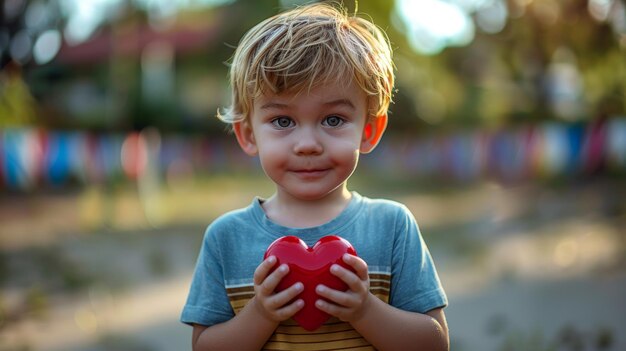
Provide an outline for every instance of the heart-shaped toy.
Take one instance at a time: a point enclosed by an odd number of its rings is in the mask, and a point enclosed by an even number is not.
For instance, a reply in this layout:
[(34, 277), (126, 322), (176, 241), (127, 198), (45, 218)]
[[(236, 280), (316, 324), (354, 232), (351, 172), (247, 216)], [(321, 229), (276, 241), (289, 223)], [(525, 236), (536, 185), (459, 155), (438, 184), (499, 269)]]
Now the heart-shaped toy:
[(356, 256), (356, 251), (348, 241), (338, 236), (330, 235), (321, 238), (312, 248), (308, 247), (305, 242), (295, 236), (284, 236), (274, 241), (266, 250), (264, 258), (274, 255), (278, 259), (275, 268), (284, 263), (289, 266), (289, 273), (284, 277), (276, 288), (277, 293), (299, 282), (303, 283), (305, 289), (297, 296), (305, 302), (304, 307), (292, 317), (304, 330), (313, 331), (319, 327), (331, 316), (315, 307), (315, 301), (322, 298), (314, 291), (319, 284), (323, 284), (335, 290), (345, 291), (349, 288), (343, 281), (330, 273), (330, 268), (334, 263), (353, 271), (352, 267), (344, 263), (342, 257), (347, 253)]

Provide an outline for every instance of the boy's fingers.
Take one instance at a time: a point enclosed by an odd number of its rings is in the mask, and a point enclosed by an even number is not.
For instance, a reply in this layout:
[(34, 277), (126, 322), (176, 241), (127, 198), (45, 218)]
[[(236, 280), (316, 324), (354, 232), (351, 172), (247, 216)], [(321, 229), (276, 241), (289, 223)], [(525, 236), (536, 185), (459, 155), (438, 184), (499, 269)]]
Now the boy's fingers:
[(289, 272), (289, 268), (287, 264), (282, 264), (265, 278), (260, 285), (262, 291), (266, 294), (271, 294), (276, 288), (284, 276)]
[(253, 281), (255, 285), (260, 285), (266, 278), (268, 274), (273, 267), (276, 263), (276, 256), (270, 256), (261, 263), (256, 269), (253, 276)]
[(291, 317), (297, 313), (298, 311), (304, 307), (304, 302), (302, 299), (298, 299), (292, 303), (276, 311), (276, 313), (280, 320), (285, 320)]
[(354, 269), (361, 280), (366, 280), (368, 277), (368, 268), (367, 264), (364, 260), (359, 257), (348, 254), (344, 254), (343, 261)]
[(362, 282), (361, 278), (351, 271), (339, 265), (335, 264), (335, 265), (331, 266), (331, 273), (338, 277), (347, 284), (350, 290), (354, 291), (358, 291), (362, 290)]
[(337, 290), (332, 289), (320, 284), (316, 288), (317, 294), (333, 302), (338, 305), (343, 306), (352, 306), (355, 302), (351, 295)]
[(274, 310), (286, 305), (289, 301), (293, 300), (303, 289), (303, 284), (299, 282), (282, 291), (272, 296), (271, 306)]
[(342, 320), (344, 320), (346, 315), (347, 315), (346, 308), (328, 302), (320, 299), (315, 302), (315, 306), (322, 311), (325, 312)]

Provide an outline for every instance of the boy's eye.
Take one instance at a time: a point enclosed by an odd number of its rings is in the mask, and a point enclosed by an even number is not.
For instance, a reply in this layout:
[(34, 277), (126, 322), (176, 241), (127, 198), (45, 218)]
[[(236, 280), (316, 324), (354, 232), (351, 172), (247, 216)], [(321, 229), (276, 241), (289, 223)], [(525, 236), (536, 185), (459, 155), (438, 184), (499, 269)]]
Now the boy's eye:
[(343, 124), (344, 123), (344, 119), (338, 116), (333, 116), (335, 115), (331, 116), (326, 117), (326, 118), (323, 123), (328, 126), (331, 127), (337, 127)]
[(293, 122), (291, 118), (287, 117), (279, 117), (272, 120), (272, 124), (277, 127), (280, 128), (288, 128), (292, 126), (293, 124)]

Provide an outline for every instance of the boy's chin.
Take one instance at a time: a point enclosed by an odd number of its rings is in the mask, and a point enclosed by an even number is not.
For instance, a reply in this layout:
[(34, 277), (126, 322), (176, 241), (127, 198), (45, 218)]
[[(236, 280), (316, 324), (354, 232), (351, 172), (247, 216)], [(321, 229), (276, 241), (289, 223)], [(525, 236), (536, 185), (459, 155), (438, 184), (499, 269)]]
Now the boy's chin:
[(327, 199), (333, 197), (338, 196), (342, 196), (344, 193), (344, 188), (340, 185), (335, 188), (331, 189), (297, 189), (287, 190), (288, 195), (296, 200), (305, 201), (318, 201)]

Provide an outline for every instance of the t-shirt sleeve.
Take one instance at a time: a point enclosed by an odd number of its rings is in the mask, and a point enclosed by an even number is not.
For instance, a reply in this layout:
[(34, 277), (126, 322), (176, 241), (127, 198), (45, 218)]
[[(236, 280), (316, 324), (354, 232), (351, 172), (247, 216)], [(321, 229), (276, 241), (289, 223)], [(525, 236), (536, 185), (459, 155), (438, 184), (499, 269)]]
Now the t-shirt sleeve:
[(397, 216), (395, 225), (396, 233), (394, 244), (392, 262), (392, 275), (390, 304), (403, 310), (421, 313), (425, 313), (436, 308), (447, 306), (448, 302), (445, 292), (442, 286), (430, 253), (421, 235), (417, 224), (412, 214), (407, 208), (403, 207), (403, 211)]
[(188, 324), (198, 324), (208, 326), (224, 322), (230, 319), (235, 315), (229, 302), (224, 284), (223, 262), (220, 258), (220, 250), (211, 226), (210, 225), (205, 234), (196, 265), (188, 297), (180, 318), (181, 322)]

